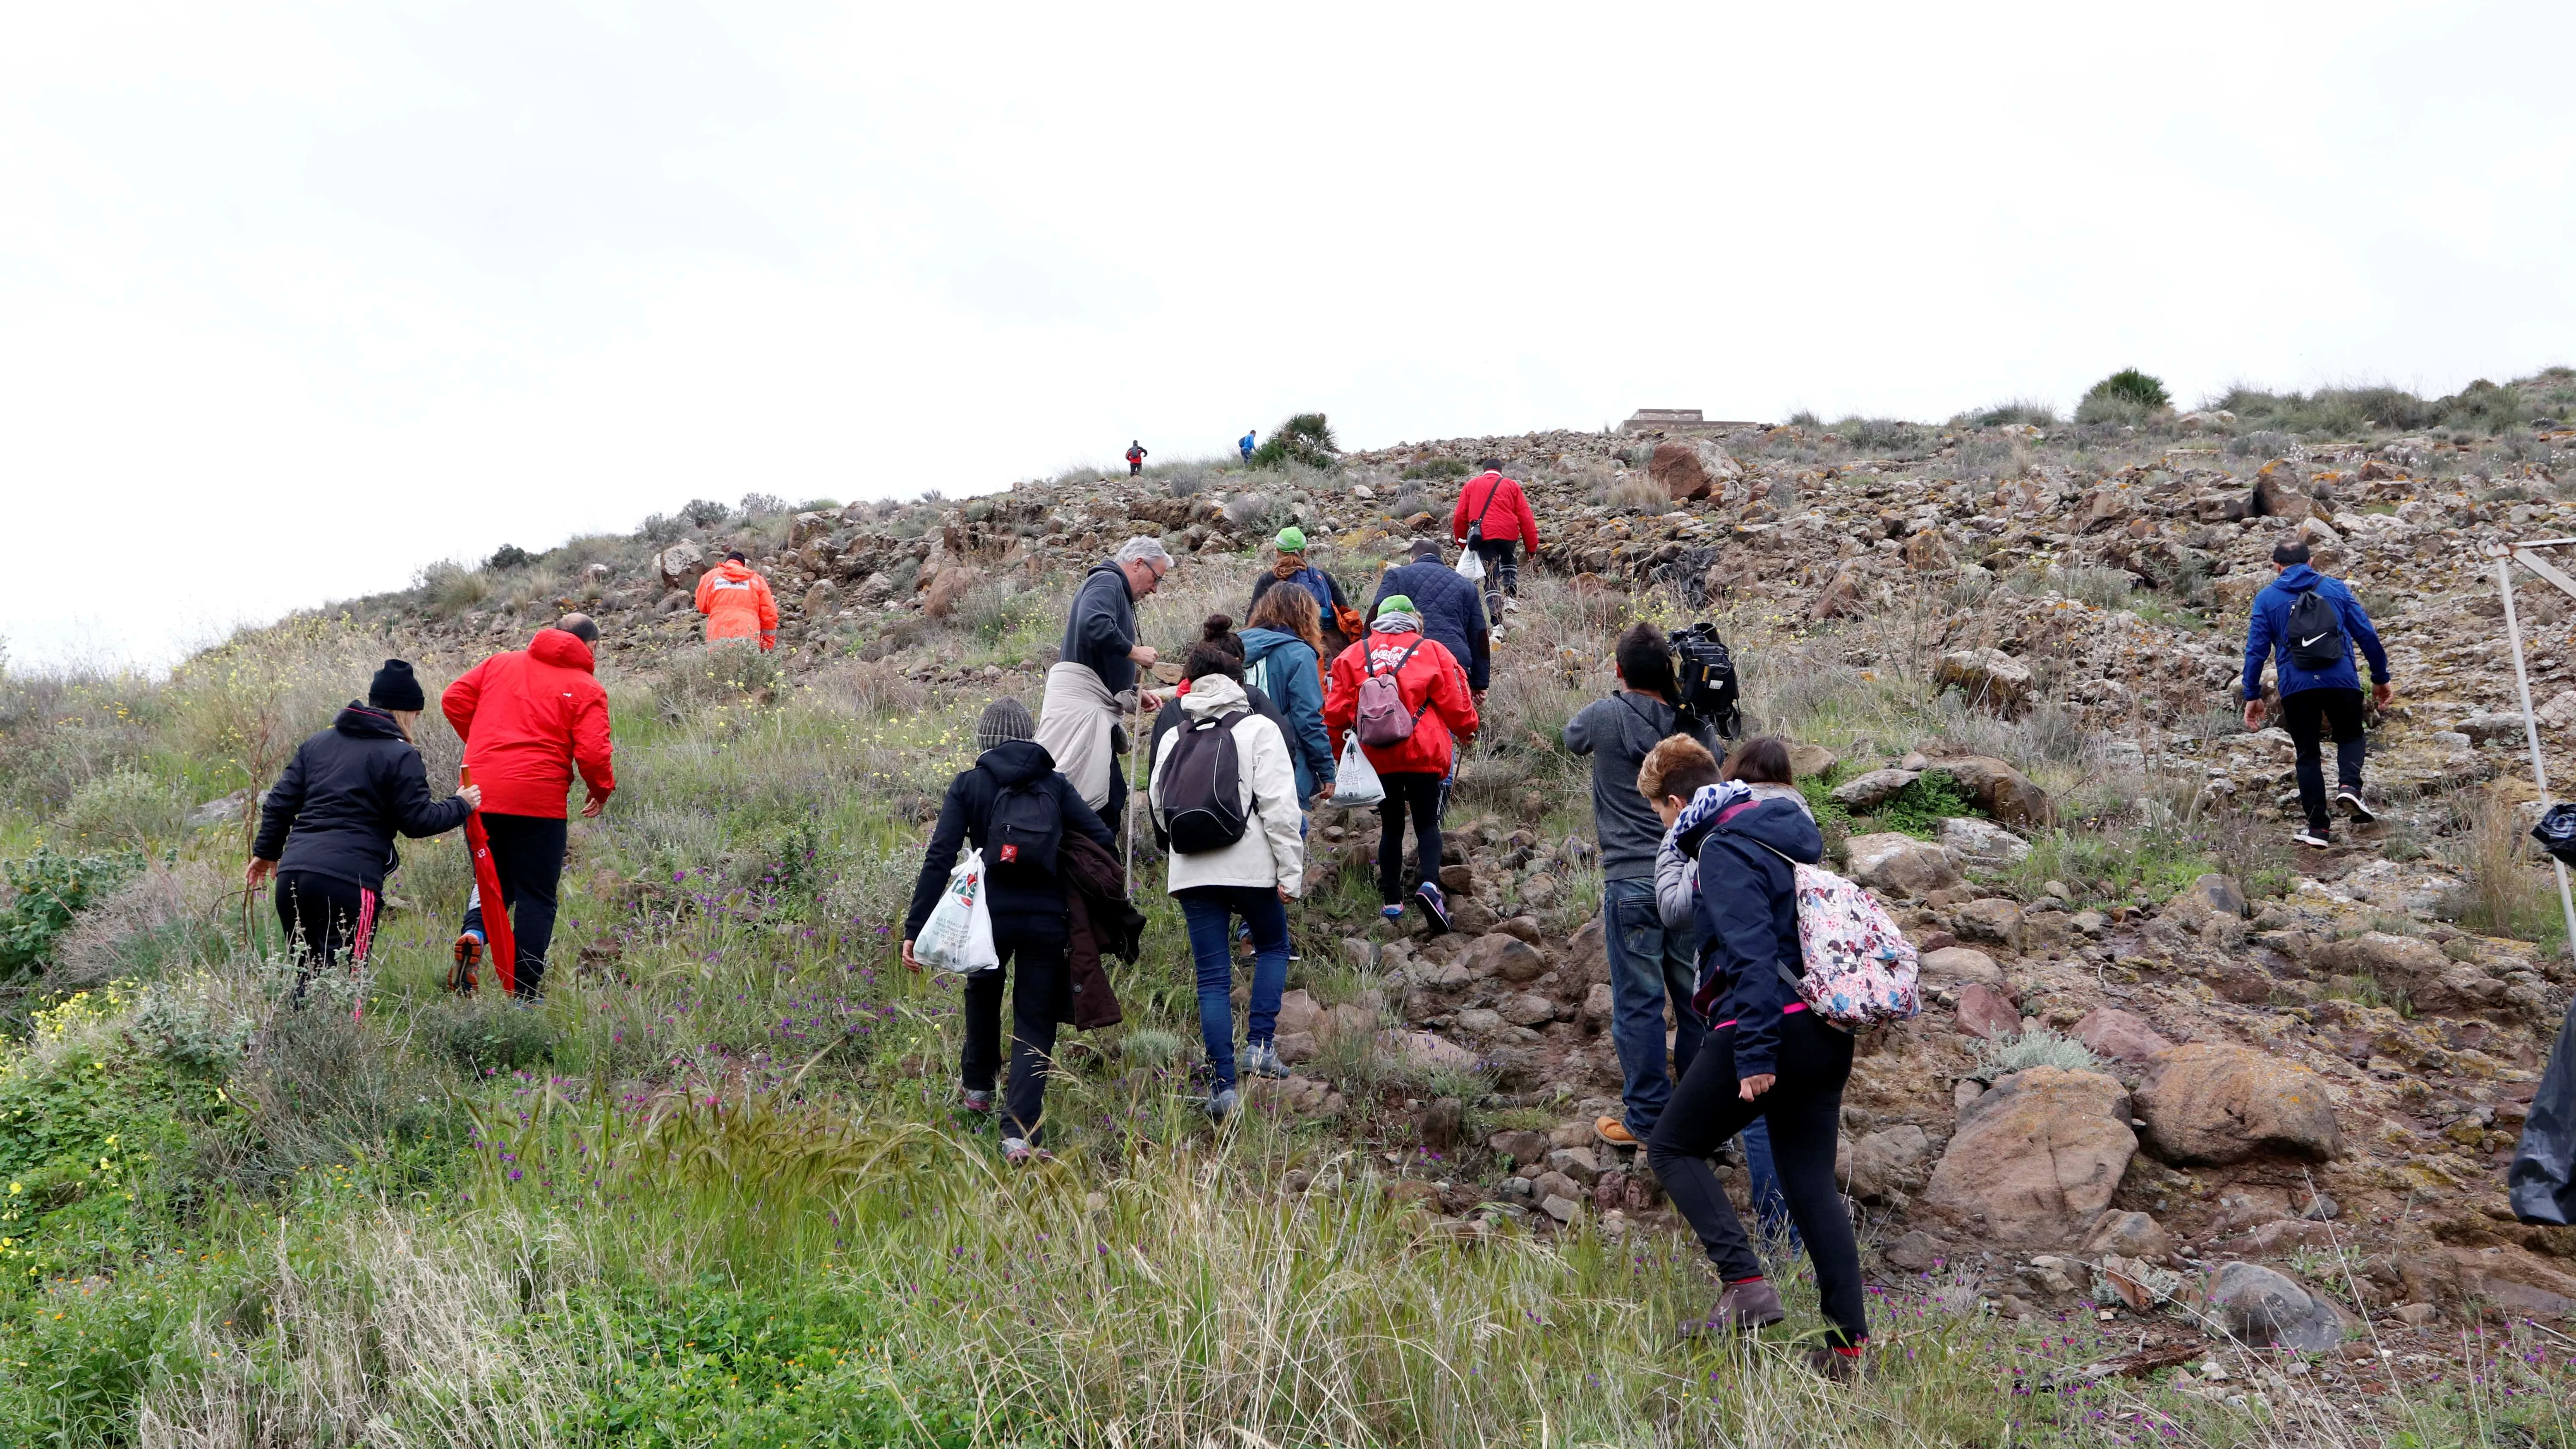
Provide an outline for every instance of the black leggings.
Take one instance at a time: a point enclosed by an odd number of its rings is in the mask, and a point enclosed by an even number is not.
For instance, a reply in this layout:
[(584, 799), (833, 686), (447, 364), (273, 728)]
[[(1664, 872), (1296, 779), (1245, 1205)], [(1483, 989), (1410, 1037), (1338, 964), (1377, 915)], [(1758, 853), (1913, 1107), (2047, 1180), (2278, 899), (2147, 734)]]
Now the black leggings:
[(1488, 601), (1490, 613), (1495, 607), (1492, 602), (1505, 596), (1517, 597), (1518, 568), (1517, 561), (1518, 540), (1486, 540), (1480, 538), (1474, 545), (1474, 551), (1485, 564), (1487, 574), (1482, 591)]
[(1438, 883), (1443, 847), (1440, 829), (1440, 798), (1443, 776), (1429, 773), (1388, 773), (1380, 776), (1386, 792), (1380, 810), (1382, 829), (1379, 851), (1379, 874), (1382, 898), (1388, 904), (1400, 904), (1406, 892), (1403, 868), (1403, 837), (1408, 810), (1412, 813), (1419, 857), (1417, 882)]
[(1823, 1311), (1834, 1327), (1830, 1337), (1840, 1346), (1854, 1346), (1867, 1338), (1863, 1283), (1855, 1235), (1834, 1177), (1842, 1092), (1852, 1063), (1853, 1039), (1802, 1010), (1783, 1018), (1775, 1084), (1752, 1103), (1740, 1100), (1732, 1026), (1714, 1031), (1703, 1043), (1649, 1139), (1648, 1158), (1656, 1177), (1700, 1240), (1724, 1282), (1764, 1276), (1764, 1269), (1707, 1158), (1759, 1116), (1767, 1120), (1776, 1174), (1790, 1214), (1815, 1265)]
[(1013, 1023), (1008, 1082), (1001, 1117), (1003, 1135), (1039, 1143), (1046, 1074), (1061, 1019), (1070, 1014), (1066, 940), (1033, 940), (997, 933), (994, 946), (1002, 965), (964, 977), (965, 1032), (961, 1061), (962, 1085), (970, 1090), (993, 1091), (1001, 1062), (1000, 1022), (1007, 967), (1011, 986)]
[(313, 969), (329, 966), (345, 954), (353, 962), (364, 962), (370, 951), (379, 908), (379, 894), (342, 879), (299, 870), (278, 872), (273, 899), (296, 969), (295, 999), (300, 1002)]

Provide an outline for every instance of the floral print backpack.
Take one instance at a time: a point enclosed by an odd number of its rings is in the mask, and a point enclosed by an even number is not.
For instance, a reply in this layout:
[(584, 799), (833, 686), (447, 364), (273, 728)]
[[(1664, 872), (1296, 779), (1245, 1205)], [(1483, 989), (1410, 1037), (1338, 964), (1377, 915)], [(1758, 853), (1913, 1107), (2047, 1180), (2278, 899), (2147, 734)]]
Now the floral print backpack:
[(1847, 878), (1782, 856), (1792, 867), (1803, 973), (1792, 973), (1784, 963), (1780, 973), (1823, 1020), (1852, 1031), (1916, 1016), (1921, 1010), (1918, 952), (1871, 893)]

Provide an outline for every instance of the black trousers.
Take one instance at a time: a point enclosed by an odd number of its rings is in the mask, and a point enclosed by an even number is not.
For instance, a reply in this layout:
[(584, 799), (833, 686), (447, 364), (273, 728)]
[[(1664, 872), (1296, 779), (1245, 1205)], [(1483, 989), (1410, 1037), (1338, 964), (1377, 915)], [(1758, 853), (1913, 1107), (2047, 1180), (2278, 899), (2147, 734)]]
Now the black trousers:
[(2338, 788), (2358, 794), (2362, 784), (2366, 748), (2362, 691), (2356, 688), (2318, 688), (2282, 696), (2284, 723), (2296, 746), (2295, 770), (2301, 804), (2310, 829), (2320, 835), (2328, 834), (2331, 824), (2328, 796), (2323, 778), (2322, 741), (2329, 727), (2337, 746)]
[(1784, 1017), (1775, 1084), (1752, 1103), (1740, 1099), (1732, 1026), (1713, 1031), (1701, 1046), (1648, 1142), (1649, 1163), (1677, 1210), (1689, 1222), (1722, 1279), (1730, 1283), (1765, 1274), (1731, 1202), (1706, 1159), (1757, 1118), (1766, 1119), (1776, 1175), (1790, 1215), (1815, 1266), (1823, 1311), (1833, 1326), (1830, 1339), (1845, 1347), (1867, 1338), (1863, 1280), (1853, 1226), (1834, 1179), (1842, 1090), (1850, 1072), (1854, 1045), (1850, 1035), (1818, 1022), (1812, 1011)]
[(1060, 1020), (1069, 1013), (1070, 984), (1065, 941), (1021, 938), (997, 932), (995, 943), (1000, 966), (964, 977), (965, 1029), (960, 1071), (963, 1086), (970, 1090), (993, 1091), (1001, 1061), (1000, 1020), (1006, 973), (1011, 977), (1013, 1018), (1009, 1079), (1001, 1116), (1003, 1135), (1039, 1143), (1045, 1088), (1044, 1074), (1053, 1051)]
[(278, 872), (272, 898), (292, 957), (296, 964), (296, 999), (300, 1001), (313, 969), (330, 965), (345, 954), (352, 961), (364, 961), (370, 951), (379, 905), (377, 893), (336, 877), (298, 870)]
[[(568, 823), (565, 819), (484, 813), (482, 818), (502, 896), (502, 907), (508, 911), (516, 943), (514, 994), (525, 999), (539, 995), (557, 912), (559, 881), (567, 847)], [(484, 903), (478, 889), (469, 902), (462, 925), (465, 931), (484, 933)]]
[(1489, 600), (1507, 595), (1516, 597), (1518, 576), (1517, 556), (1518, 540), (1487, 540), (1480, 537), (1472, 547), (1487, 569), (1483, 592)]
[(1403, 864), (1403, 838), (1408, 811), (1413, 819), (1418, 857), (1418, 882), (1438, 883), (1443, 849), (1440, 814), (1443, 776), (1429, 773), (1388, 773), (1380, 776), (1387, 795), (1379, 807), (1382, 825), (1379, 853), (1379, 871), (1382, 899), (1388, 904), (1400, 904), (1406, 892)]

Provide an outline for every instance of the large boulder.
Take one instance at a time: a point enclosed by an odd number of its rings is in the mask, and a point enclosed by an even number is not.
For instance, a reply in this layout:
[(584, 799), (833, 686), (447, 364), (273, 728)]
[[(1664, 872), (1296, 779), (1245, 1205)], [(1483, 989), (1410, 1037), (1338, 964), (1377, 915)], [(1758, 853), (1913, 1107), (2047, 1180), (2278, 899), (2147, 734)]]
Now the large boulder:
[(2016, 863), (2029, 855), (2032, 846), (2027, 840), (1989, 820), (1976, 817), (1951, 817), (1940, 820), (1939, 841), (1958, 859), (1985, 865), (2007, 865)]
[(1849, 810), (1865, 813), (1895, 797), (1919, 778), (1919, 772), (1901, 769), (1879, 769), (1866, 772), (1836, 786), (1831, 792), (1831, 798)]
[(2040, 1067), (2009, 1075), (1962, 1110), (1956, 1130), (1929, 1180), (1924, 1204), (1987, 1241), (2013, 1245), (2070, 1245), (2083, 1237), (2109, 1203), (2138, 1145), (2129, 1123), (2130, 1097), (2115, 1079), (2095, 1073)]
[(1955, 929), (1963, 939), (1994, 941), (2017, 953), (2021, 948), (2024, 935), (2024, 915), (2018, 902), (2004, 897), (1987, 897), (1965, 903), (1954, 911)]
[(2341, 1154), (2344, 1144), (2324, 1080), (2307, 1070), (2252, 1049), (2231, 1045), (2196, 1043), (2174, 1047), (2157, 1054), (2137, 1095), (2138, 1116), (2146, 1122), (2145, 1141), (2152, 1156), (2176, 1164), (2229, 1164), (2267, 1153), (2323, 1162)]
[(1743, 470), (1721, 447), (1703, 440), (1674, 439), (1658, 443), (1648, 461), (1648, 478), (1662, 486), (1673, 501), (1703, 500), (1744, 477)]
[(2002, 974), (1996, 962), (1984, 952), (1964, 946), (1949, 946), (1923, 953), (1918, 961), (1919, 978), (1924, 985), (1957, 987), (1973, 983), (2000, 985)]
[(709, 566), (707, 553), (700, 545), (685, 540), (668, 546), (655, 556), (654, 563), (659, 578), (666, 587), (676, 589), (694, 589), (699, 578)]
[(2015, 715), (2027, 707), (2032, 697), (2034, 682), (2029, 667), (1999, 649), (1983, 648), (1945, 653), (1935, 660), (1934, 678), (1937, 685), (1959, 687), (1971, 705)]
[(1515, 985), (1527, 984), (1548, 971), (1549, 963), (1544, 953), (1515, 935), (1496, 931), (1477, 938), (1460, 961), (1476, 978), (1496, 977)]
[(1946, 772), (1993, 817), (2007, 825), (2027, 828), (2049, 824), (2053, 819), (2053, 807), (2046, 791), (2004, 760), (1972, 755), (1935, 760), (1932, 767)]
[(1943, 846), (1898, 833), (1881, 833), (1854, 837), (1846, 842), (1847, 861), (1851, 877), (1865, 886), (1901, 895), (1922, 896), (1960, 881), (1958, 866)]

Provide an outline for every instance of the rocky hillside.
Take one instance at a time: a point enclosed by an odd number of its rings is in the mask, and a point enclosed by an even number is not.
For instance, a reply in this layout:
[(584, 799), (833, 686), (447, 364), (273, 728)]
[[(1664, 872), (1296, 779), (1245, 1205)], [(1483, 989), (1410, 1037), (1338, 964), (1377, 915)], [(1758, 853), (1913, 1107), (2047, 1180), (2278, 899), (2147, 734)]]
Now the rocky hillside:
[[(1965, 1263), (2003, 1312), (2063, 1311), (2080, 1299), (2140, 1320), (2142, 1355), (2203, 1325), (2309, 1348), (2341, 1341), (2367, 1316), (2387, 1335), (2477, 1316), (2576, 1318), (2576, 1233), (2514, 1224), (2501, 1176), (2572, 983), (2548, 877), (2518, 840), (2535, 802), (2490, 545), (2576, 534), (2576, 432), (2555, 427), (2298, 437), (2217, 413), (2159, 414), (2141, 426), (1795, 425), (1667, 437), (1563, 432), (1432, 442), (1347, 455), (1338, 470), (1251, 474), (1206, 467), (1025, 482), (989, 498), (807, 509), (594, 547), (541, 579), (362, 601), (357, 612), (461, 646), (575, 603), (600, 613), (615, 660), (646, 671), (695, 636), (686, 590), (724, 546), (746, 546), (783, 599), (788, 674), (863, 663), (914, 679), (1034, 693), (1071, 575), (1134, 532), (1162, 535), (1204, 604), (1238, 596), (1276, 526), (1296, 520), (1354, 592), (1411, 536), (1444, 531), (1458, 480), (1486, 454), (1526, 482), (1541, 523), (1529, 615), (1507, 621), (1495, 697), (1601, 688), (1608, 637), (1625, 617), (1715, 617), (1743, 650), (1757, 725), (1794, 732), (1839, 861), (1893, 904), (1921, 950), (1934, 1004), (1921, 1019), (1868, 1037), (1845, 1108), (1844, 1168), (1891, 1275)], [(1617, 1097), (1604, 961), (1570, 764), (1468, 763), (1472, 791), (1442, 875), (1460, 902), (1458, 935), (1387, 935), (1355, 916), (1339, 951), (1362, 985), (1333, 1003), (1292, 995), (1281, 1047), (1294, 1060), (1330, 1061), (1352, 1041), (1491, 1076), (1490, 1100), (1418, 1102), (1420, 1197), (1459, 1234), (1590, 1220), (1618, 1233), (1672, 1228), (1650, 1176), (1588, 1127)], [(2386, 816), (2327, 851), (2294, 850), (2289, 737), (2236, 720), (2244, 608), (2289, 536), (2359, 591), (2387, 644), (2399, 693), (2371, 730), (2370, 785)], [(2553, 775), (2576, 779), (2576, 603), (2525, 574), (2516, 601)], [(1314, 841), (1319, 887), (1374, 858), (1374, 817), (1325, 811)], [(1323, 1069), (1275, 1089), (1281, 1111), (1333, 1114), (1346, 1099)], [(2576, 375), (2551, 373), (2518, 385), (2560, 413), (2576, 402)], [(1549, 725), (1534, 708), (1519, 733), (1483, 750), (1545, 750)], [(1529, 1122), (1461, 1141), (1467, 1106)], [(2365, 1356), (2328, 1374), (2387, 1373)]]

